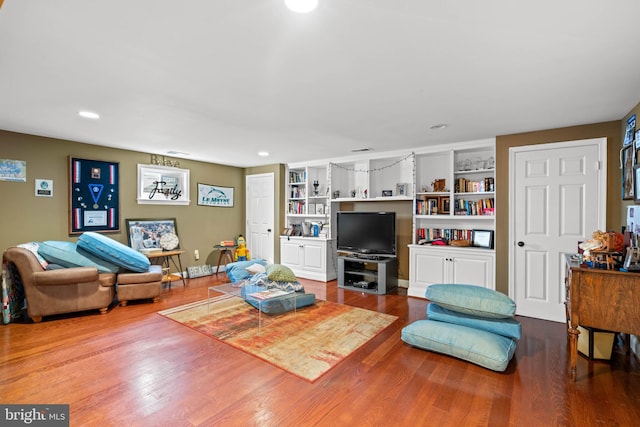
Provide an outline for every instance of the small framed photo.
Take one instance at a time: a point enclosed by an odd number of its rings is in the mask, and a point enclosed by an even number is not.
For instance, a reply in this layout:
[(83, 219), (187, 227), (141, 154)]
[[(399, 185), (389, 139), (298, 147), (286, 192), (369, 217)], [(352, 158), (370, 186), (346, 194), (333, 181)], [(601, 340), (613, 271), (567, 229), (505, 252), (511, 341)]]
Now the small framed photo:
[(393, 191), (391, 190), (382, 190), (382, 197), (389, 197), (393, 196)]
[(477, 247), (489, 249), (493, 249), (493, 234), (494, 234), (493, 230), (478, 230), (474, 229), (472, 232), (472, 246)]
[(315, 207), (315, 213), (319, 215), (324, 215), (325, 207), (325, 205), (321, 203), (317, 203)]
[(444, 214), (449, 214), (450, 212), (450, 200), (448, 196), (440, 196), (439, 199), (439, 213)]
[(396, 194), (399, 196), (407, 196), (408, 190), (408, 184), (404, 183), (398, 183), (396, 186)]

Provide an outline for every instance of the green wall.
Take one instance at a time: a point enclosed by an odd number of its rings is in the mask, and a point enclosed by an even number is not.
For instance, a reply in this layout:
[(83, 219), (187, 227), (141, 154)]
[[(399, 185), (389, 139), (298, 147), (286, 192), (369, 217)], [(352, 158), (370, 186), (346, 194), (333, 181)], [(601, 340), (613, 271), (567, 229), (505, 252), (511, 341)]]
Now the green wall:
[[(190, 206), (152, 205), (139, 205), (136, 200), (137, 176), (137, 164), (151, 164), (151, 154), (110, 148), (63, 140), (4, 131), (0, 131), (0, 158), (27, 161), (27, 182), (0, 181), (0, 202), (3, 210), (0, 216), (0, 249), (30, 241), (57, 240), (76, 241), (77, 235), (69, 235), (69, 156), (113, 162), (118, 162), (120, 170), (120, 232), (107, 234), (113, 238), (127, 244), (127, 233), (123, 222), (128, 218), (175, 218), (180, 239), (180, 248), (186, 251), (182, 258), (183, 267), (192, 265), (217, 264), (217, 253), (212, 246), (222, 240), (232, 239), (238, 234), (245, 232), (244, 224), (245, 191), (244, 182), (245, 170), (241, 168), (181, 159), (179, 167), (190, 171)], [(197, 206), (196, 190), (198, 182), (234, 188), (234, 206), (230, 208)], [(54, 197), (35, 197), (35, 178), (54, 180)], [(277, 171), (281, 169), (279, 165), (260, 168), (264, 171)], [(198, 248), (201, 259), (196, 262), (192, 253)], [(276, 205), (281, 206), (282, 202), (276, 198)]]

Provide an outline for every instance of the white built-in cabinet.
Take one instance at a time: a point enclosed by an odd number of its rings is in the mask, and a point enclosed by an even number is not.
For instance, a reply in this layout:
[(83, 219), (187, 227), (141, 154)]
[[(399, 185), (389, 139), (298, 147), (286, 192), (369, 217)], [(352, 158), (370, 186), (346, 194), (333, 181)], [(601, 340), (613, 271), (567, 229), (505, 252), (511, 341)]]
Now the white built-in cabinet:
[[(288, 165), (286, 188), (286, 227), (281, 238), (281, 262), (291, 268), (300, 277), (326, 281), (335, 279), (337, 267), (335, 225), (335, 216), (342, 202), (367, 202), (404, 201), (413, 205), (412, 242), (409, 246), (409, 296), (423, 297), (427, 286), (434, 283), (463, 283), (495, 288), (495, 254), (492, 248), (433, 246), (426, 243), (438, 234), (449, 239), (470, 239), (473, 230), (495, 230), (495, 139), (428, 147), (419, 150), (364, 154), (345, 158)], [(313, 235), (313, 224), (322, 224), (322, 231), (317, 237)], [(440, 182), (442, 188), (434, 188)]]
[(281, 236), (281, 263), (289, 267), (297, 277), (301, 277), (326, 282), (336, 278), (336, 273), (334, 265), (332, 261), (335, 257), (335, 249), (334, 240), (321, 238)]
[(494, 251), (468, 248), (458, 248), (446, 246), (410, 245), (410, 265), (409, 269), (410, 285), (407, 293), (410, 296), (424, 298), (426, 290), (430, 284), (468, 284), (482, 286), (491, 289), (495, 289), (495, 256)]

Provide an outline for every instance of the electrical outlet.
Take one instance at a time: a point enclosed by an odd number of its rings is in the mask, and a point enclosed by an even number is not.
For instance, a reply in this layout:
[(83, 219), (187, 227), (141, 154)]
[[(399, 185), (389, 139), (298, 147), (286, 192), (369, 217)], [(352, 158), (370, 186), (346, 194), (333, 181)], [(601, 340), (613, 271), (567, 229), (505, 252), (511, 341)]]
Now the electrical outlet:
[(196, 261), (199, 260), (199, 250), (195, 249), (197, 250), (194, 250), (194, 257)]

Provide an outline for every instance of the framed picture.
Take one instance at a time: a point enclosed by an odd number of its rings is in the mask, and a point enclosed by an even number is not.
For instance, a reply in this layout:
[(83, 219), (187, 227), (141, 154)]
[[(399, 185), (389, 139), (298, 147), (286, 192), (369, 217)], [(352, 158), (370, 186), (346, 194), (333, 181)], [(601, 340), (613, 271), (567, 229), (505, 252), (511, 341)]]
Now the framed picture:
[[(125, 219), (127, 230), (128, 241), (130, 247), (136, 250), (147, 249), (161, 249), (160, 242), (161, 237), (167, 233), (172, 233), (178, 235), (175, 217), (171, 219)], [(175, 249), (180, 249), (178, 245)]]
[(69, 196), (69, 234), (79, 234), (87, 231), (102, 232), (119, 232), (119, 163), (96, 160), (83, 159), (70, 156), (69, 160), (70, 170), (69, 181), (70, 185)]
[(634, 178), (634, 200), (635, 204), (640, 204), (640, 164), (636, 164), (633, 169), (634, 173), (633, 172)]
[(493, 249), (493, 230), (478, 230), (474, 229), (472, 232), (472, 241), (471, 245), (475, 247), (485, 248), (489, 249)]
[(449, 214), (450, 212), (450, 200), (448, 196), (440, 196), (439, 199), (439, 213), (444, 214)]
[(382, 190), (382, 197), (389, 197), (393, 196), (393, 191), (391, 190)]
[(399, 196), (407, 196), (408, 188), (408, 184), (404, 183), (398, 183), (396, 186), (396, 194)]
[(197, 196), (198, 194), (197, 204), (202, 206), (223, 207), (233, 207), (234, 201), (234, 187), (224, 187), (200, 183), (197, 184), (198, 189)]
[(625, 200), (634, 199), (634, 174), (635, 154), (633, 145), (626, 145), (621, 151), (622, 173), (622, 199)]
[(166, 166), (150, 165), (146, 165), (138, 164), (137, 203), (140, 204), (190, 205), (189, 190), (189, 170)]

